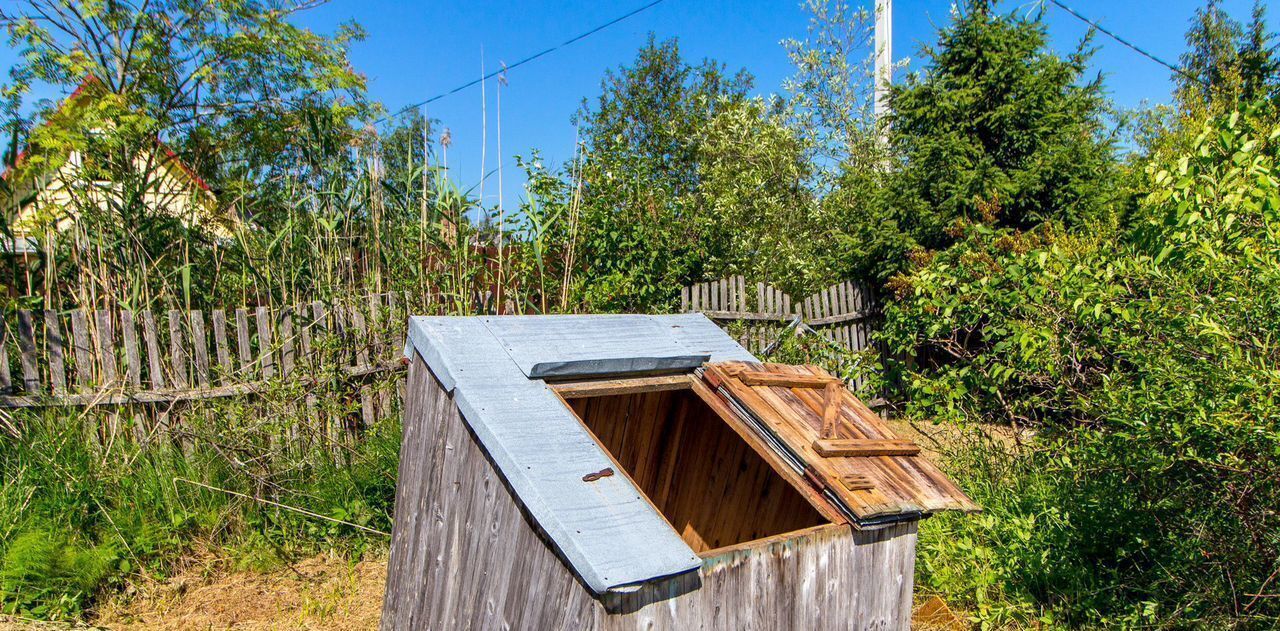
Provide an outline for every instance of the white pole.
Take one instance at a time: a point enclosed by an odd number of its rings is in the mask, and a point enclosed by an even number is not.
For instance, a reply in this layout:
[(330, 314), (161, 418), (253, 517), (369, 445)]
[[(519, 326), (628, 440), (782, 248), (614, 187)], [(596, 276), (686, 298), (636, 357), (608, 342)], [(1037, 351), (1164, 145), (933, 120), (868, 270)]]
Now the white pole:
[(878, 122), (888, 113), (888, 90), (892, 82), (893, 59), (892, 54), (892, 0), (876, 0), (875, 26), (874, 37), (875, 52), (874, 65), (875, 84), (874, 95), (874, 113)]

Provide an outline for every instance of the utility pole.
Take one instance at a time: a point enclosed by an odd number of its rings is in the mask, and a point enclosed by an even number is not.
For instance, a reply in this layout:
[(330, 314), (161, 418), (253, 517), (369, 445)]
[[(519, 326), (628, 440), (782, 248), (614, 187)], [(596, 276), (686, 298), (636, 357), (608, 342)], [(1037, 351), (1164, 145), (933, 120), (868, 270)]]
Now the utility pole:
[(874, 68), (874, 114), (877, 122), (881, 122), (888, 111), (888, 93), (889, 87), (892, 83), (893, 60), (892, 53), (892, 0), (876, 0), (874, 42), (875, 47)]

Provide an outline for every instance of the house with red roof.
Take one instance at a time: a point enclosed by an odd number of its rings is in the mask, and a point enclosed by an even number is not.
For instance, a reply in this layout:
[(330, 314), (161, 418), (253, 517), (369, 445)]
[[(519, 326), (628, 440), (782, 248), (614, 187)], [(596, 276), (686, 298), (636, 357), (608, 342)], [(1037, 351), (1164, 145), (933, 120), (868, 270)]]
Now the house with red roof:
[[(101, 157), (75, 143), (48, 143), (29, 145), (0, 176), (5, 184), (1, 196), (13, 241), (0, 246), (0, 250), (13, 254), (37, 252), (41, 239), (50, 234), (68, 231), (86, 209), (97, 207), (105, 209), (123, 197), (123, 183), (112, 180), (107, 170), (100, 167)], [(143, 202), (151, 209), (177, 218), (186, 225), (202, 229), (217, 239), (229, 239), (240, 223), (235, 213), (221, 209), (212, 187), (158, 137), (152, 148), (138, 152), (132, 160), (139, 176), (134, 183)], [(93, 107), (96, 101), (107, 94), (100, 82), (90, 76), (46, 119), (45, 126), (64, 124)]]

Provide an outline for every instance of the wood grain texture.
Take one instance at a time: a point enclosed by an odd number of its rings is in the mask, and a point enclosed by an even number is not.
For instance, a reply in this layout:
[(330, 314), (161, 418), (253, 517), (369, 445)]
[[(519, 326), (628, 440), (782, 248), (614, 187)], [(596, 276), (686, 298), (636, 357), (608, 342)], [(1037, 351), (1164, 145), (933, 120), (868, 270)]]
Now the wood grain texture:
[(38, 393), (40, 389), (40, 374), (36, 357), (36, 349), (33, 314), (30, 310), (23, 309), (18, 311), (18, 342), (20, 353), (20, 363), (24, 390), (29, 393)]
[(190, 335), (196, 386), (207, 389), (210, 385), (210, 377), (209, 373), (210, 367), (207, 336), (202, 312), (198, 310), (189, 311)]
[(10, 367), (9, 363), (10, 359), (8, 350), (9, 344), (9, 340), (11, 336), (9, 328), (5, 319), (0, 318), (0, 392), (8, 393), (12, 388)]
[[(775, 374), (827, 378), (832, 377), (817, 366), (796, 366), (739, 362), (707, 364), (704, 378), (725, 396), (731, 398), (763, 420), (766, 426), (812, 468), (818, 481), (833, 493), (861, 519), (871, 519), (894, 515), (908, 515), (946, 510), (977, 511), (979, 507), (934, 465), (900, 442), (888, 443), (899, 439), (883, 421), (845, 388), (839, 388), (840, 399), (838, 417), (832, 443), (848, 451), (850, 443), (838, 441), (882, 441), (872, 444), (882, 451), (890, 446), (898, 448), (895, 455), (870, 455), (853, 457), (823, 456), (814, 445), (823, 437), (823, 415), (827, 408), (822, 391), (807, 387), (749, 386), (738, 377), (743, 374), (766, 372)], [(846, 475), (864, 476), (872, 487), (852, 490), (839, 481)]]
[(189, 385), (188, 372), (189, 357), (184, 332), (185, 327), (181, 310), (169, 310), (170, 356), (170, 383), (176, 388), (184, 388)]
[[(46, 347), (49, 360), (51, 393), (56, 396), (66, 393), (67, 387), (65, 361), (65, 342), (59, 317), (57, 312), (52, 310), (45, 310), (44, 315), (46, 334)], [(3, 359), (3, 349), (0, 347), (0, 359)]]
[(212, 325), (214, 337), (216, 359), (217, 363), (218, 383), (224, 385), (231, 383), (232, 366), (231, 359), (229, 341), (227, 334), (227, 322), (224, 310), (218, 309), (212, 311)]
[(126, 379), (127, 384), (135, 390), (140, 387), (142, 368), (134, 312), (123, 309), (120, 313), (120, 331), (124, 352)]
[(90, 341), (88, 319), (83, 310), (76, 310), (71, 313), (71, 324), (73, 340), (73, 350), (75, 361), (76, 383), (79, 390), (84, 391), (89, 389), (95, 382), (92, 345)]
[(152, 387), (158, 389), (164, 387), (166, 382), (163, 369), (163, 361), (158, 338), (158, 327), (153, 313), (148, 310), (142, 312), (141, 317), (143, 327), (144, 343), (147, 351), (148, 371)]
[(814, 526), (826, 522), (810, 503), (780, 476), (692, 392), (677, 390), (648, 392), (571, 400), (570, 405), (588, 428), (693, 550), (699, 552)]
[(820, 439), (813, 442), (814, 451), (824, 458), (845, 457), (902, 456), (915, 456), (921, 452), (919, 446), (908, 440), (891, 439), (887, 440), (857, 439)]
[(844, 629), (891, 631), (909, 628), (917, 523), (910, 522), (875, 531), (855, 531), (843, 526), (828, 525), (704, 554), (701, 570), (643, 585), (634, 592), (593, 597), (540, 536), (462, 418), (451, 395), (440, 386), (420, 357), (415, 356), (409, 370), (393, 533), (381, 629), (552, 629), (625, 630), (634, 629), (755, 630)]
[(255, 319), (258, 336), (259, 360), (260, 375), (266, 380), (275, 376), (275, 353), (276, 349), (272, 337), (272, 329), (270, 316), (267, 307), (261, 305), (255, 309)]
[(97, 310), (95, 316), (97, 339), (96, 351), (98, 355), (102, 386), (114, 387), (118, 376), (118, 366), (115, 351), (115, 339), (113, 321), (113, 312), (109, 310)]

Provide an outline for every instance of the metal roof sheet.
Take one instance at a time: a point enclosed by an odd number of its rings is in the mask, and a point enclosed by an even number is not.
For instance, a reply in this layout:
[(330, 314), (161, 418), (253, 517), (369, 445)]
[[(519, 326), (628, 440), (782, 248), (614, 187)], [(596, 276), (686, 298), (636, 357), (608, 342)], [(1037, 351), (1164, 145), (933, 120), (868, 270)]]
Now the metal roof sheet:
[(613, 465), (608, 455), (552, 390), (536, 376), (550, 364), (557, 377), (622, 373), (661, 363), (668, 365), (709, 358), (713, 361), (755, 361), (754, 357), (701, 314), (675, 315), (432, 317), (410, 317), (406, 356), (418, 352), (441, 384), (453, 393), (462, 415), (526, 509), (584, 583), (597, 594), (696, 569), (702, 561), (625, 476), (609, 476), (587, 483), (582, 476)]

